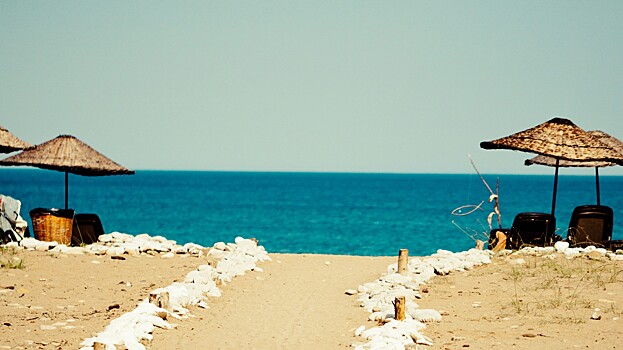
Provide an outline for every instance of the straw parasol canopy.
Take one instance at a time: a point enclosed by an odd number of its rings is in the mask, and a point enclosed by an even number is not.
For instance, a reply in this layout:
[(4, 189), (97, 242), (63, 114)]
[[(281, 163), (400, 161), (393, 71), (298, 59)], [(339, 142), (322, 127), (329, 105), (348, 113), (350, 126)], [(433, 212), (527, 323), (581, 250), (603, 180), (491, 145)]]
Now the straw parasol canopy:
[(68, 184), (68, 173), (86, 176), (96, 176), (117, 175), (134, 174), (134, 171), (129, 170), (106, 157), (82, 141), (70, 135), (60, 135), (58, 137), (36, 146), (27, 149), (20, 153), (0, 161), (0, 165), (17, 166), (32, 166), (52, 170), (65, 172), (65, 207), (67, 210)]
[[(602, 131), (597, 130), (593, 131), (588, 131), (588, 133), (609, 147), (613, 149), (622, 155), (623, 155), (623, 142), (612, 136)], [(617, 163), (609, 161), (581, 161), (559, 160), (559, 167), (607, 167), (617, 165)], [(556, 162), (556, 158), (540, 155), (525, 161), (525, 165), (529, 166), (534, 164), (548, 166), (555, 166)]]
[(562, 118), (554, 118), (537, 126), (496, 140), (481, 142), (480, 146), (484, 149), (505, 149), (529, 152), (552, 157), (559, 160), (582, 161), (605, 161), (623, 165), (623, 155), (605, 143), (577, 126), (570, 120)]
[(8, 131), (7, 129), (0, 125), (0, 153), (10, 153), (15, 151), (24, 149), (33, 146), (28, 143), (18, 138)]
[[(597, 204), (600, 205), (599, 174), (599, 168), (618, 165), (616, 163), (605, 161), (580, 161), (558, 160), (558, 167), (594, 167), (596, 176), (596, 186)], [(602, 131), (596, 130), (587, 132), (596, 138), (601, 142), (612, 148), (621, 154), (623, 154), (623, 142), (616, 138)], [(535, 157), (525, 161), (525, 165), (529, 166), (534, 164), (555, 167), (556, 165), (556, 159), (552, 157), (541, 155)]]
[(505, 149), (529, 152), (552, 157), (555, 159), (555, 173), (552, 206), (552, 216), (555, 211), (558, 175), (558, 169), (561, 160), (576, 161), (591, 161), (608, 162), (623, 165), (623, 155), (605, 143), (577, 126), (570, 120), (562, 118), (555, 118), (536, 126), (496, 140), (481, 142), (480, 146), (484, 149)]

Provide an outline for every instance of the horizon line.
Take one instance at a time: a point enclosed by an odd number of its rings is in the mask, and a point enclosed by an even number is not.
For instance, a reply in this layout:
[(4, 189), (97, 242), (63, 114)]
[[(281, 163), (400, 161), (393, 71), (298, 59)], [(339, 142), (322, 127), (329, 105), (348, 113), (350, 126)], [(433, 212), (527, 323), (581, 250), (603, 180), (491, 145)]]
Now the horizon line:
[[(350, 174), (373, 175), (479, 175), (475, 172), (402, 172), (380, 171), (331, 171), (309, 170), (230, 170), (198, 169), (161, 169), (146, 168), (142, 169), (134, 169), (135, 172), (201, 172), (224, 173), (244, 173), (289, 174), (342, 174), (346, 175)], [(501, 175), (524, 176), (552, 176), (555, 174), (541, 173), (503, 173), (480, 173), (483, 175)], [(37, 167), (27, 166), (13, 166), (11, 167), (0, 167), (0, 171), (5, 170), (33, 170), (50, 171), (62, 173), (62, 171), (43, 169)], [(561, 176), (595, 177), (595, 173), (588, 173), (586, 174), (565, 174)], [(599, 177), (621, 177), (623, 174), (601, 174), (600, 172)], [(77, 175), (70, 172), (73, 175)]]

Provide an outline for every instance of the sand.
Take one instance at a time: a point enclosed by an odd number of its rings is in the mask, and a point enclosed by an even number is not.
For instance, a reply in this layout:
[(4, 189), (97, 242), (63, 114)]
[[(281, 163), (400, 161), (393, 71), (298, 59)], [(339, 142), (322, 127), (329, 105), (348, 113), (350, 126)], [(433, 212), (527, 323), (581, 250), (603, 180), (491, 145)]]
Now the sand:
[(354, 330), (366, 320), (367, 314), (355, 304), (356, 298), (345, 294), (345, 290), (355, 288), (363, 281), (375, 280), (395, 258), (348, 257), (344, 256), (271, 254), (272, 262), (261, 263), (263, 272), (255, 272), (239, 277), (223, 288), (223, 296), (216, 302), (210, 303), (210, 309), (197, 312), (197, 318), (179, 325), (180, 335), (167, 331), (158, 332), (152, 344), (152, 349), (199, 348), (207, 344), (216, 349), (271, 349), (280, 348), (303, 349), (325, 349), (348, 348), (353, 340)]
[(430, 325), (424, 332), (436, 342), (432, 349), (456, 349), (466, 347), (478, 349), (612, 349), (623, 348), (620, 341), (623, 332), (623, 261), (611, 261), (607, 259), (582, 257), (569, 260), (562, 256), (552, 259), (536, 256), (519, 256), (495, 257), (491, 263), (466, 272), (435, 277), (429, 285), (420, 305), (440, 310), (444, 316), (442, 323)]
[[(418, 302), (422, 308), (433, 308), (443, 313), (443, 322), (428, 325), (423, 333), (432, 339), (434, 345), (419, 347), (434, 349), (484, 348), (517, 349), (550, 348), (615, 349), (623, 332), (623, 262), (583, 257), (570, 260), (560, 257), (553, 259), (514, 255), (494, 258), (492, 263), (469, 271), (434, 277), (430, 283), (422, 288), (422, 298)], [(223, 296), (208, 300), (209, 309), (192, 307), (193, 318), (173, 322), (179, 324), (175, 330), (155, 330), (153, 342), (145, 343), (148, 349), (208, 348), (213, 349), (348, 349), (352, 343), (363, 343), (364, 339), (353, 336), (358, 326), (374, 327), (375, 323), (367, 321), (368, 313), (357, 305), (355, 296), (346, 295), (344, 291), (374, 280), (396, 261), (396, 257), (364, 257), (298, 254), (270, 254), (272, 261), (259, 263), (261, 271), (252, 271), (221, 287)], [(177, 256), (168, 259), (157, 256), (124, 256), (124, 261), (106, 256), (54, 254), (48, 252), (20, 251), (12, 253), (4, 251), (0, 257), (4, 261), (23, 261), (22, 269), (3, 267), (0, 272), (0, 349), (76, 349), (83, 340), (102, 331), (111, 320), (131, 310), (155, 288), (167, 286), (206, 261), (205, 257)]]

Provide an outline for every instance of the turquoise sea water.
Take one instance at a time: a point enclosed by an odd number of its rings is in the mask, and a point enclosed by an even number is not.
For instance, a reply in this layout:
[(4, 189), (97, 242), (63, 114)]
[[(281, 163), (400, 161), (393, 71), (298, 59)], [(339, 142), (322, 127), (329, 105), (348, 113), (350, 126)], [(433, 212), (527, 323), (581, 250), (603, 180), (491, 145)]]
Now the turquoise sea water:
[[(486, 202), (490, 193), (477, 175), (415, 174), (279, 173), (164, 171), (137, 171), (135, 176), (86, 177), (69, 175), (69, 207), (80, 213), (98, 213), (107, 232), (118, 231), (133, 234), (145, 233), (164, 236), (182, 243), (191, 242), (209, 246), (218, 241), (231, 242), (236, 236), (255, 237), (270, 252), (343, 254), (356, 255), (396, 255), (399, 249), (408, 248), (411, 255), (428, 255), (439, 249), (458, 251), (474, 247), (474, 241), (459, 228), (483, 238), (488, 229), (486, 219), (493, 206)], [(59, 208), (64, 207), (64, 173), (37, 169), (1, 168), (0, 173), (0, 193), (22, 201), (22, 216), (30, 221), (28, 211), (36, 207)], [(516, 213), (528, 211), (549, 212), (551, 208), (553, 176), (483, 175), (493, 190), (498, 177), (503, 227), (509, 227)], [(557, 227), (564, 238), (572, 209), (577, 205), (596, 204), (594, 176), (560, 176), (556, 209)], [(623, 239), (620, 222), (623, 218), (623, 176), (601, 176), (601, 203), (613, 207), (615, 218), (614, 239)], [(483, 202), (483, 209), (466, 216), (457, 216), (450, 214), (456, 207)]]

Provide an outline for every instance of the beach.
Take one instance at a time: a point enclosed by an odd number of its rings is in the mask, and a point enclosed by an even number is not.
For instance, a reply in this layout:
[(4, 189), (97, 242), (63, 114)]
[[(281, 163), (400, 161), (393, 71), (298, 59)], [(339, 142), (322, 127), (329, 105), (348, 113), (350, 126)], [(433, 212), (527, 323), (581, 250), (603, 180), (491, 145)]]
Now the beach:
[(0, 350), (162, 350), (179, 349), (254, 350), (623, 349), (623, 111), (623, 48), (622, 1), (550, 1), (537, 3), (518, 1), (371, 1), (0, 1), (0, 119)]
[[(617, 339), (622, 335), (623, 261), (615, 261), (599, 253), (582, 254), (572, 258), (563, 254), (523, 252), (492, 257), (491, 263), (434, 277), (420, 287), (419, 307), (438, 310), (442, 316), (441, 322), (429, 322), (421, 332), (432, 341), (432, 345), (417, 345), (420, 349), (496, 348), (505, 349), (562, 348), (617, 349)], [(221, 296), (207, 298), (207, 308), (189, 306), (190, 317), (181, 319), (167, 318), (176, 328), (170, 329), (155, 328), (152, 341), (141, 341), (148, 349), (197, 348), (228, 349), (269, 349), (288, 348), (311, 349), (350, 349), (352, 344), (364, 345), (367, 340), (354, 335), (358, 327), (370, 329), (378, 325), (347, 290), (357, 290), (360, 285), (377, 280), (397, 258), (306, 254), (269, 254), (270, 260), (258, 262), (256, 268), (220, 285)], [(0, 313), (2, 317), (0, 349), (78, 349), (83, 341), (103, 331), (111, 321), (132, 310), (154, 290), (183, 280), (187, 273), (211, 261), (210, 255), (177, 254), (163, 259), (163, 254), (119, 255), (115, 256), (4, 249), (2, 259), (22, 264), (0, 269)]]

